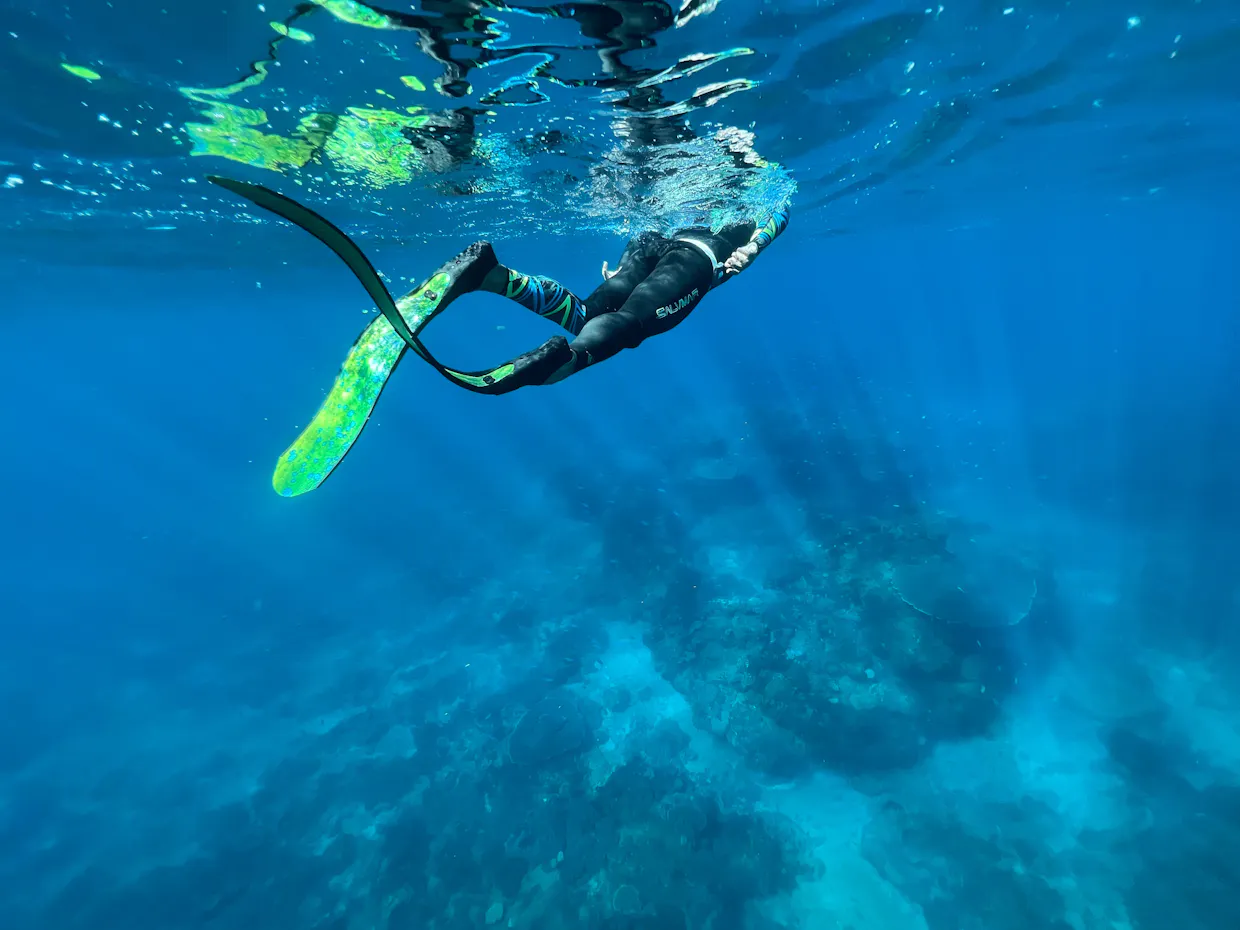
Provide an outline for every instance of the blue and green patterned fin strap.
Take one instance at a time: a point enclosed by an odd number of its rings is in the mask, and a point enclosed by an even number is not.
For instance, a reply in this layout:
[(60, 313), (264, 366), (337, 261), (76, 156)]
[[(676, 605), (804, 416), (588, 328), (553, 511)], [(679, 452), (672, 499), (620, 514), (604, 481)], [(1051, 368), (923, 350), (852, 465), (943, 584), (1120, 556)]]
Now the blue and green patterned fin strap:
[(577, 335), (585, 322), (585, 306), (572, 292), (554, 280), (543, 276), (531, 276), (509, 269), (509, 275), (505, 296), (538, 315), (551, 320), (573, 335)]

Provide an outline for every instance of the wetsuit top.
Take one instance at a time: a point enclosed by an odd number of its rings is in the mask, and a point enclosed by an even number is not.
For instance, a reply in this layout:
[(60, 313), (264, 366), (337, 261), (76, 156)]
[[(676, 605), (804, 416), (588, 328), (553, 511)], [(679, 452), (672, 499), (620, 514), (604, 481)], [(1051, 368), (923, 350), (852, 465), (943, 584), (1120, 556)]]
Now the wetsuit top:
[[(716, 232), (704, 227), (692, 227), (676, 231), (672, 237), (673, 244), (682, 242), (698, 249), (714, 260), (714, 281), (712, 286), (716, 286), (729, 277), (724, 273), (723, 264), (737, 249), (751, 243), (757, 244), (760, 252), (785, 230), (791, 217), (789, 207), (785, 204), (776, 209), (768, 221), (761, 228), (752, 220), (728, 224)], [(707, 250), (700, 249), (703, 244)]]

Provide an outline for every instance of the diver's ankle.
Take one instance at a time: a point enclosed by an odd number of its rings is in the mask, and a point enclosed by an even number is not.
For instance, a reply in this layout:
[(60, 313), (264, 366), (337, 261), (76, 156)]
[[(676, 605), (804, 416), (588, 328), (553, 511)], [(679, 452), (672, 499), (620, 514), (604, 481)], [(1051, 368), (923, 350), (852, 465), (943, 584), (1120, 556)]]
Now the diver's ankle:
[(478, 286), (479, 290), (505, 295), (509, 279), (509, 269), (502, 264), (498, 264), (489, 271), (486, 276)]

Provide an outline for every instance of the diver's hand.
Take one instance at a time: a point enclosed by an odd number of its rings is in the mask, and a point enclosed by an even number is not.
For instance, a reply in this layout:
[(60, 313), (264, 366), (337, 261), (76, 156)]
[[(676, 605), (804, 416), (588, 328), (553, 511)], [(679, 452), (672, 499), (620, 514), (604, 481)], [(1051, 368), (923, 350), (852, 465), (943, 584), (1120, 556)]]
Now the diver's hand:
[(735, 250), (724, 263), (725, 273), (729, 275), (738, 274), (748, 267), (760, 250), (756, 243), (749, 243)]

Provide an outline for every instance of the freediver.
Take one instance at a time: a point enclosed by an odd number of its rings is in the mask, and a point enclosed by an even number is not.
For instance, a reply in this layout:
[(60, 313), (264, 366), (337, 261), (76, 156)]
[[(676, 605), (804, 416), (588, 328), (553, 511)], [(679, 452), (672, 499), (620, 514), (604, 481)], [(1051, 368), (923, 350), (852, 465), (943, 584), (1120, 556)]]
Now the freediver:
[[(679, 325), (710, 291), (748, 268), (756, 256), (786, 229), (790, 215), (786, 198), (760, 219), (731, 223), (717, 230), (701, 227), (682, 229), (670, 236), (648, 231), (630, 241), (615, 271), (602, 264), (603, 282), (584, 302), (552, 278), (526, 275), (500, 264), (489, 242), (476, 242), (397, 302), (367, 257), (345, 233), (308, 208), (270, 189), (238, 180), (212, 176), (208, 179), (307, 230), (337, 254), (367, 291), (382, 314), (359, 334), (318, 412), (280, 458), (272, 478), (273, 488), (284, 497), (298, 496), (318, 488), (337, 468), (363, 431), (386, 384), (405, 352), (410, 350), (451, 382), (476, 393), (502, 395), (526, 386), (554, 383)], [(461, 295), (480, 290), (499, 294), (562, 326), (575, 339), (557, 335), (529, 353), (491, 369), (471, 372), (453, 369), (439, 362), (418, 337), (425, 327)]]
[(526, 275), (499, 263), (489, 243), (471, 245), (477, 265), (489, 269), (476, 290), (499, 294), (544, 317), (552, 319), (575, 337), (570, 341), (558, 334), (536, 349), (513, 360), (514, 373), (495, 385), (498, 394), (529, 385), (554, 383), (676, 327), (687, 318), (709, 291), (743, 271), (786, 227), (790, 216), (786, 204), (760, 225), (754, 220), (725, 226), (716, 232), (700, 227), (681, 229), (669, 237), (651, 231), (630, 240), (615, 271), (603, 264), (603, 282), (584, 301), (551, 278)]

